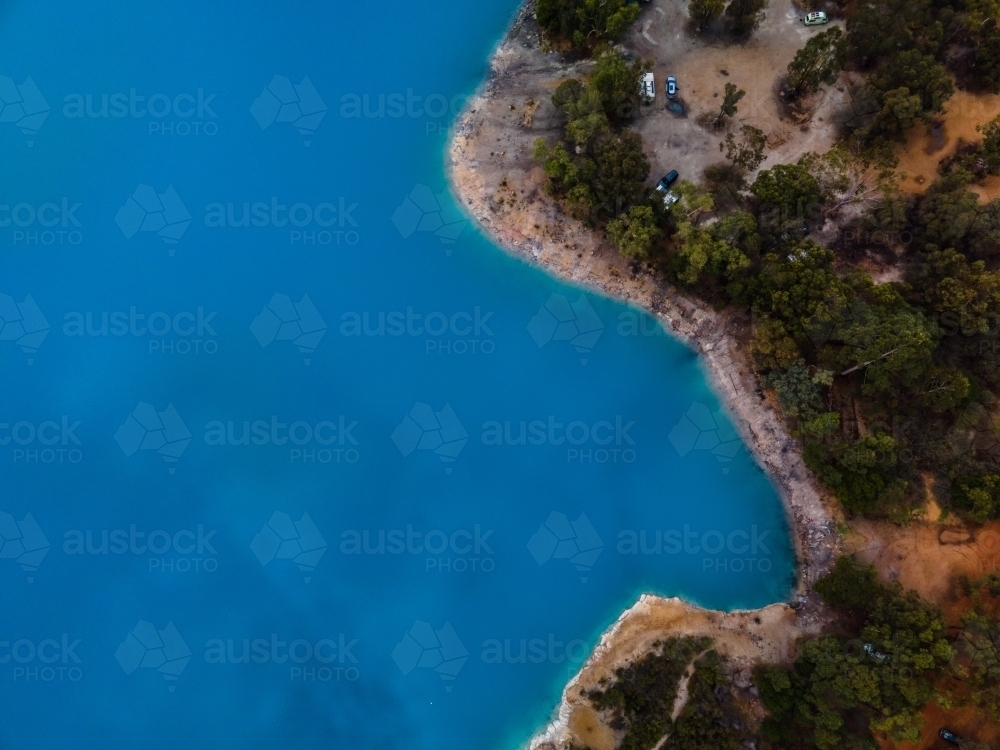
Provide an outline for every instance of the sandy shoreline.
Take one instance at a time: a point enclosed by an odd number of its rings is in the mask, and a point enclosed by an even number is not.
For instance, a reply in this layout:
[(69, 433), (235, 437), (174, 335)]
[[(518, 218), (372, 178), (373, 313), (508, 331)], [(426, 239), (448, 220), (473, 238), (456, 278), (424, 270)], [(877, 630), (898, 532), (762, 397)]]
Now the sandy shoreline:
[(545, 177), (530, 157), (533, 139), (558, 134), (558, 119), (548, 97), (562, 78), (584, 74), (586, 63), (572, 64), (540, 49), (533, 0), (528, 0), (519, 10), (508, 31), (492, 55), (489, 76), (454, 124), (447, 151), (447, 169), (452, 188), (465, 210), (494, 241), (510, 253), (566, 281), (627, 302), (647, 312), (698, 354), (706, 375), (759, 464), (771, 478), (782, 499), (797, 548), (798, 585), (792, 602), (747, 612), (722, 613), (704, 610), (679, 600), (643, 595), (605, 634), (577, 676), (567, 686), (554, 723), (532, 740), (531, 746), (564, 746), (572, 724), (586, 708), (579, 691), (642, 653), (654, 640), (670, 635), (711, 635), (720, 641), (720, 649), (739, 659), (786, 660), (798, 636), (815, 630), (825, 617), (809, 588), (835, 558), (838, 545), (831, 508), (803, 462), (797, 442), (790, 437), (772, 405), (764, 397), (735, 334), (748, 324), (743, 313), (719, 312), (644, 273), (634, 273), (600, 235), (564, 215), (541, 188)]

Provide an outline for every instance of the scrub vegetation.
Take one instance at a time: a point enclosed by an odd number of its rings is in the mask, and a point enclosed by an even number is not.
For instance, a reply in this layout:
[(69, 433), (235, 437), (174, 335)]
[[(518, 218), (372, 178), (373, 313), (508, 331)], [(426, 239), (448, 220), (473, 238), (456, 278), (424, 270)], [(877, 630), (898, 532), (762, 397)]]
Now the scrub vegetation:
[[(961, 627), (948, 629), (940, 609), (894, 582), (880, 583), (874, 568), (843, 556), (815, 588), (836, 614), (822, 634), (802, 642), (793, 663), (757, 665), (749, 683), (738, 678), (736, 667), (714, 649), (711, 638), (675, 638), (657, 643), (653, 650), (629, 667), (617, 669), (614, 681), (586, 696), (620, 736), (619, 748), (646, 750), (657, 746), (671, 750), (735, 750), (752, 746), (766, 750), (831, 750), (838, 748), (872, 750), (887, 743), (919, 742), (923, 734), (936, 734), (937, 727), (928, 728), (921, 714), (931, 705), (948, 708), (973, 706), (995, 717), (1000, 715), (1000, 659), (995, 637), (1000, 620), (1000, 575), (993, 573), (961, 584), (970, 604), (961, 616)], [(963, 739), (959, 746), (966, 748), (991, 748)]]

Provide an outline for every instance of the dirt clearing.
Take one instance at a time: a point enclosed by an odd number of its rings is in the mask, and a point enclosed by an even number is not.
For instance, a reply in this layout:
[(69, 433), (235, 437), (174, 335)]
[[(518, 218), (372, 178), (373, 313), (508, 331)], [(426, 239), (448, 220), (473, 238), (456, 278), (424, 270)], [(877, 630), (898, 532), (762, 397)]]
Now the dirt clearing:
[[(844, 79), (833, 86), (824, 86), (809, 104), (815, 110), (811, 121), (804, 123), (783, 115), (777, 86), (794, 54), (814, 35), (839, 22), (820, 27), (806, 27), (791, 0), (770, 0), (764, 21), (750, 39), (737, 43), (711, 30), (696, 34), (688, 20), (687, 0), (656, 0), (645, 9), (626, 45), (641, 57), (654, 59), (656, 98), (652, 105), (644, 106), (634, 128), (643, 136), (650, 156), (654, 181), (671, 169), (678, 169), (682, 178), (699, 182), (705, 167), (724, 160), (718, 148), (727, 131), (703, 127), (699, 122), (718, 113), (726, 82), (746, 91), (735, 116), (726, 126), (735, 133), (743, 123), (757, 127), (768, 136), (768, 158), (763, 165), (793, 162), (808, 151), (824, 152), (834, 144), (838, 134), (836, 113), (848, 105)], [(665, 80), (669, 74), (677, 78), (678, 95), (688, 112), (682, 117), (666, 110)]]

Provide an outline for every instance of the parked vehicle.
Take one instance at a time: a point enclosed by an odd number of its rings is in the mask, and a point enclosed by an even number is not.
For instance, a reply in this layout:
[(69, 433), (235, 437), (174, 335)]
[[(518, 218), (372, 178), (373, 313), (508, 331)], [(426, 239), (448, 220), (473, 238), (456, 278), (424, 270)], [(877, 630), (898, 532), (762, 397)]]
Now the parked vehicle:
[(676, 181), (679, 176), (677, 170), (672, 170), (657, 183), (656, 190), (663, 193), (663, 199), (664, 205), (668, 208), (680, 200), (680, 196), (673, 192), (670, 188)]
[(641, 87), (642, 97), (645, 103), (650, 104), (654, 102), (655, 98), (655, 88), (654, 75), (651, 71), (644, 74), (640, 83)]
[(671, 170), (658, 182), (656, 189), (661, 191), (667, 191), (679, 177), (677, 170)]
[(677, 87), (676, 78), (673, 76), (668, 76), (666, 79), (665, 89), (667, 98), (671, 100), (675, 99), (677, 95)]
[(944, 740), (952, 744), (958, 745), (961, 741), (959, 737), (949, 730), (945, 728), (941, 728), (939, 731), (939, 736)]
[(807, 13), (803, 19), (804, 25), (820, 25), (825, 24), (829, 21), (827, 14), (821, 11)]

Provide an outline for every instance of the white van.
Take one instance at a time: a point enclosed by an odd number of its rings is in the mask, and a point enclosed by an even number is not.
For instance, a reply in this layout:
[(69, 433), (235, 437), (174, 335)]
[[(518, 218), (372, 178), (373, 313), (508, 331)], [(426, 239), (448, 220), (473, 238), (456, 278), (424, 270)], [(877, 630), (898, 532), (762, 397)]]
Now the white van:
[(641, 92), (643, 100), (646, 104), (650, 104), (654, 102), (655, 96), (655, 91), (654, 74), (651, 72), (644, 74), (641, 80)]

